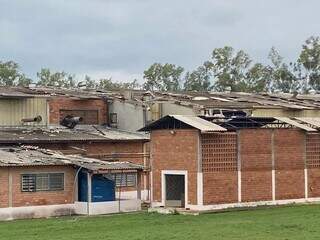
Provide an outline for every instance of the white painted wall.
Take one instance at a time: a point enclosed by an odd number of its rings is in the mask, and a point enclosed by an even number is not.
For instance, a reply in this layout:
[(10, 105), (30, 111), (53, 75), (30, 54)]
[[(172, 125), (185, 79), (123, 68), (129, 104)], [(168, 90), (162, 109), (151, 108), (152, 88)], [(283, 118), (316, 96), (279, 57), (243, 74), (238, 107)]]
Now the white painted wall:
[(75, 212), (74, 204), (63, 204), (59, 205), (52, 205), (38, 206), (20, 207), (0, 208), (0, 220), (12, 220), (16, 219), (35, 218), (44, 218), (58, 216), (73, 215)]
[(197, 115), (192, 107), (188, 107), (180, 105), (173, 103), (168, 102), (164, 102), (163, 104), (162, 102), (162, 110), (161, 108), (162, 114), (160, 115), (164, 116), (172, 114), (183, 115)]
[[(112, 201), (108, 202), (93, 202), (89, 203), (89, 211), (89, 215), (94, 215), (105, 214), (118, 213), (119, 211), (119, 201)], [(141, 209), (141, 200), (133, 199), (131, 200), (121, 200), (120, 203), (120, 212), (127, 212), (140, 211)], [(87, 208), (88, 206), (87, 202), (75, 202), (75, 213), (78, 214), (83, 215), (87, 215), (88, 213), (88, 212)]]
[(144, 118), (143, 107), (140, 105), (136, 105), (132, 103), (124, 101), (114, 100), (109, 106), (109, 113), (117, 113), (118, 126), (118, 130), (119, 129), (130, 131), (136, 131), (141, 128), (144, 127)]
[[(124, 199), (128, 200), (133, 199), (137, 199), (137, 191), (123, 191), (125, 192), (121, 192), (121, 199)], [(141, 200), (146, 201), (148, 200), (148, 190), (141, 190)], [(119, 192), (116, 192), (115, 196), (117, 197), (119, 196)]]

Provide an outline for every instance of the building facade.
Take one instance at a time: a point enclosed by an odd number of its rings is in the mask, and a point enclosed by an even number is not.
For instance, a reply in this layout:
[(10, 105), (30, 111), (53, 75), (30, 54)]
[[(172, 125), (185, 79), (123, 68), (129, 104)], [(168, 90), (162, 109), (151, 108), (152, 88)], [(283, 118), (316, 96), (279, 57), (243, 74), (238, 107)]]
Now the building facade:
[(151, 155), (152, 207), (182, 207), (195, 210), (211, 210), (230, 207), (252, 206), (274, 204), (282, 204), (298, 202), (320, 201), (320, 186), (319, 182), (320, 172), (320, 135), (317, 130), (313, 130), (308, 126), (296, 124), (284, 127), (276, 124), (270, 128), (266, 125), (261, 128), (244, 127), (239, 125), (237, 130), (224, 129), (225, 131), (215, 127), (219, 126), (212, 123), (212, 129), (208, 131), (196, 122), (184, 121), (166, 117), (145, 128), (151, 130), (151, 138), (150, 147)]

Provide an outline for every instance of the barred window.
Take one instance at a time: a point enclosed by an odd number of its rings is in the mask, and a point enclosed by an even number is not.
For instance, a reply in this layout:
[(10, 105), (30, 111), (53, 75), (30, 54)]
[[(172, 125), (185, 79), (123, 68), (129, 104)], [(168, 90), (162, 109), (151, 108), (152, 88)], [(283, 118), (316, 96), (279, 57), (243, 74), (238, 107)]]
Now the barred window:
[(111, 174), (106, 177), (108, 178), (115, 182), (116, 187), (132, 187), (136, 186), (137, 173), (117, 173), (115, 174)]
[(22, 192), (35, 192), (36, 188), (36, 180), (35, 175), (31, 174), (24, 174), (26, 175), (22, 175), (21, 182), (22, 187), (21, 188)]
[(64, 173), (40, 173), (38, 174), (25, 174), (21, 175), (21, 191), (24, 192), (46, 191), (53, 191), (64, 190)]

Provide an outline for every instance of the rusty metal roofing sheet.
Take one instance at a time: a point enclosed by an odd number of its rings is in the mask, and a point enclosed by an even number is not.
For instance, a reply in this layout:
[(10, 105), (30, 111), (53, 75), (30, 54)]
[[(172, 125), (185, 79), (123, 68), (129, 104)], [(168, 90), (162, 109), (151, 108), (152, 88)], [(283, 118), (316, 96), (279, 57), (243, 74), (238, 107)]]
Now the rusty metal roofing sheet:
[(172, 117), (193, 127), (200, 130), (202, 132), (216, 132), (226, 131), (228, 130), (220, 126), (209, 121), (203, 119), (199, 117), (194, 116), (176, 115), (170, 115), (170, 117)]
[(318, 128), (320, 128), (320, 118), (314, 118), (303, 117), (299, 118), (294, 118), (304, 123), (312, 125)]
[(276, 119), (280, 121), (291, 125), (304, 130), (309, 132), (316, 131), (318, 130), (315, 129), (310, 127), (303, 124), (299, 123), (296, 121), (289, 119), (291, 118), (285, 117), (273, 117)]

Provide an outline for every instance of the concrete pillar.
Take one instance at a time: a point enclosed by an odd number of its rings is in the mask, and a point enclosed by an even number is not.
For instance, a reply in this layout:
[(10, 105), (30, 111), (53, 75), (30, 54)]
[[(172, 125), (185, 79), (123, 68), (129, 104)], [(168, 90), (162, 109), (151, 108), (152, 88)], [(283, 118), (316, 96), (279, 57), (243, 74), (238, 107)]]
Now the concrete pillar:
[(90, 204), (92, 200), (92, 174), (88, 172), (87, 175), (87, 214), (90, 215)]
[(307, 142), (307, 135), (305, 132), (304, 137), (304, 145), (303, 152), (304, 168), (304, 181), (305, 195), (305, 199), (308, 199), (309, 195), (308, 197), (308, 175), (307, 158), (306, 154)]
[(11, 168), (9, 166), (8, 171), (8, 207), (13, 207), (13, 192), (12, 190), (13, 180)]
[(274, 201), (276, 200), (275, 191), (275, 158), (274, 141), (274, 130), (272, 130), (271, 139), (271, 146), (272, 162), (272, 171), (271, 169), (272, 173), (272, 200)]
[[(145, 200), (150, 200), (150, 198), (149, 194), (150, 188), (148, 184), (148, 177), (150, 177), (148, 173), (147, 175), (147, 172), (144, 172), (143, 177), (143, 184), (142, 189), (147, 190), (148, 194), (147, 199)], [(147, 163), (148, 163), (147, 150), (147, 143), (144, 143), (143, 146), (143, 152), (144, 166), (145, 168), (150, 170), (150, 161), (149, 163), (149, 167)]]
[(197, 205), (203, 205), (203, 180), (202, 163), (202, 147), (201, 134), (199, 131), (198, 138), (198, 164), (197, 181)]
[(137, 181), (136, 185), (137, 191), (137, 199), (141, 200), (141, 173), (139, 170), (137, 173)]
[(241, 153), (240, 134), (240, 130), (237, 130), (237, 162), (238, 178), (238, 202), (241, 202), (242, 200), (242, 196), (241, 191), (242, 193), (241, 186), (242, 188), (241, 183)]

